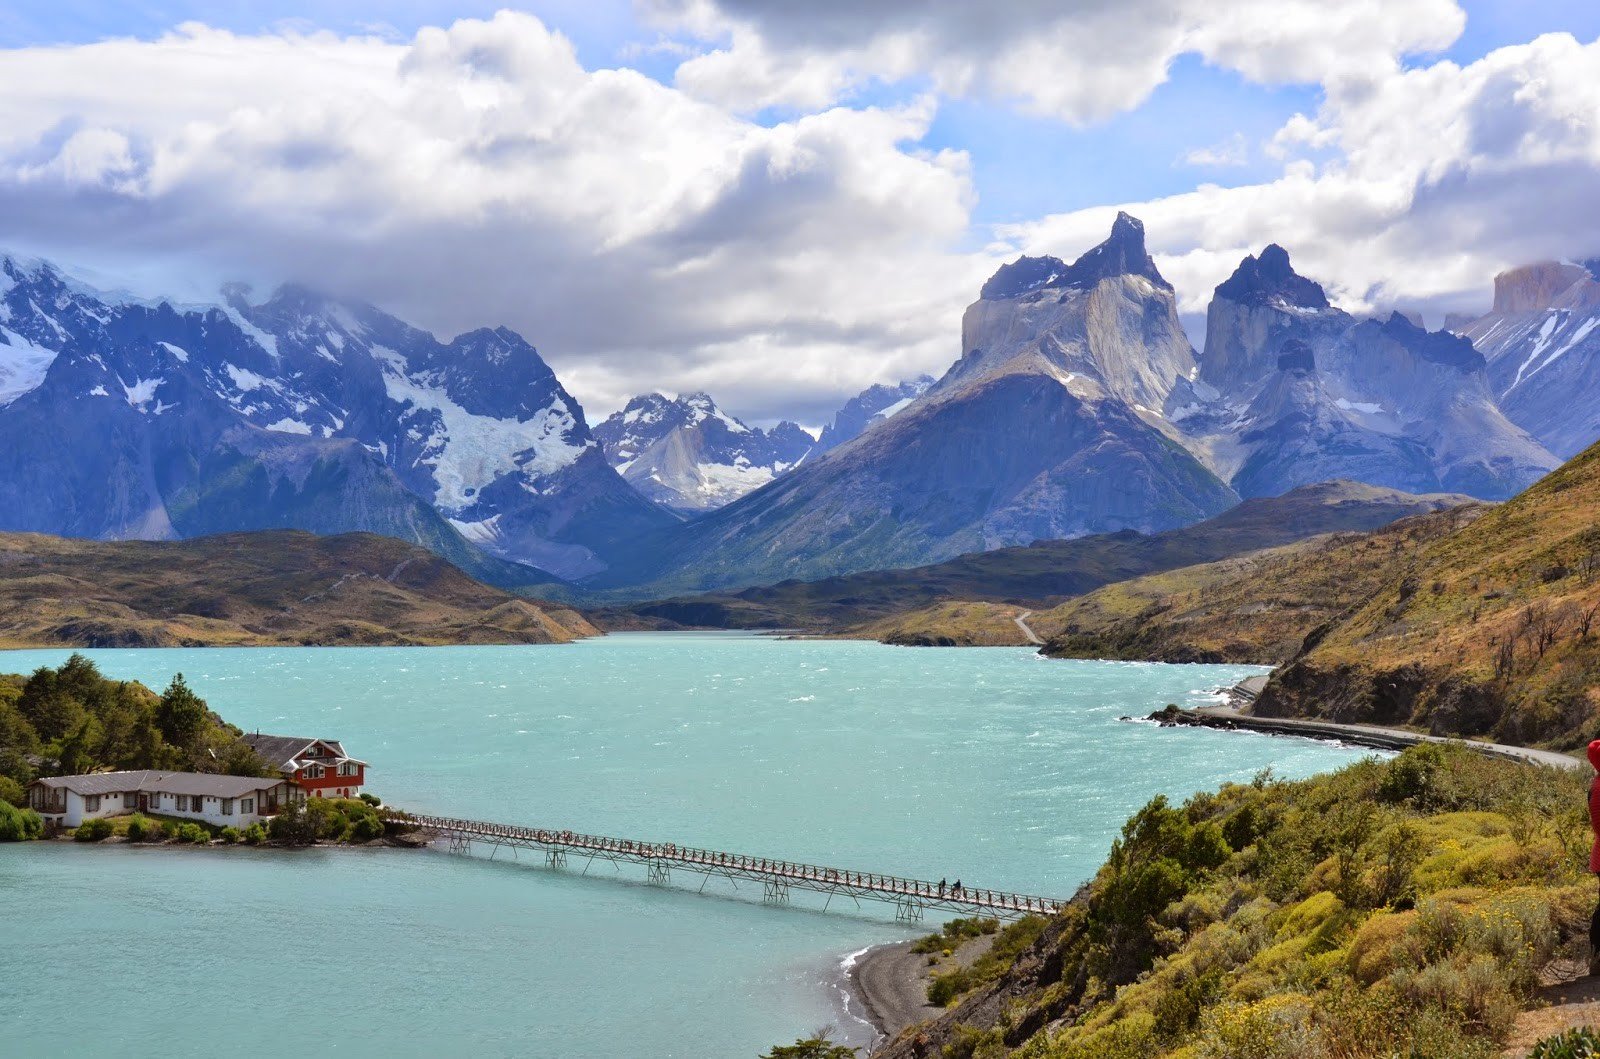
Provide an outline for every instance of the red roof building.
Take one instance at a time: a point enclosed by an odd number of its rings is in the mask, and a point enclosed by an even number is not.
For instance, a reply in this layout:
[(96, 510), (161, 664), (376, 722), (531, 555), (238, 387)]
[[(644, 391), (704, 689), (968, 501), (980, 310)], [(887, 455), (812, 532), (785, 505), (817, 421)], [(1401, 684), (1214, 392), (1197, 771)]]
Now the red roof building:
[(365, 762), (347, 755), (339, 741), (268, 735), (256, 733), (243, 735), (244, 740), (260, 758), (283, 775), (300, 798), (319, 797), (353, 798), (359, 796), (365, 781)]

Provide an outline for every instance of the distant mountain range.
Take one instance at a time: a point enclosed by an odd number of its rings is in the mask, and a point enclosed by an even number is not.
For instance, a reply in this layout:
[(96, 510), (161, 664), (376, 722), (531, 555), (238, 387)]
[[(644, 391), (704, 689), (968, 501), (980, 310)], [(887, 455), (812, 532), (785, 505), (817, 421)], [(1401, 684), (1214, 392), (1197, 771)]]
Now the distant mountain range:
[(594, 429), (534, 347), (506, 328), (473, 330), (446, 342), (377, 309), (286, 286), (259, 303), (235, 287), (212, 306), (148, 302), (91, 290), (45, 262), (0, 258), (0, 529), (93, 538), (175, 539), (246, 529), (301, 528), (321, 533), (372, 531), (423, 545), (487, 582), (518, 589), (630, 599), (913, 566), (999, 548), (1127, 530), (1154, 534), (1215, 516), (1245, 498), (1278, 495), (1303, 484), (1341, 478), (1417, 493), (1450, 492), (1497, 500), (1517, 493), (1600, 433), (1600, 282), (1590, 265), (1545, 263), (1501, 275), (1490, 315), (1431, 332), (1398, 313), (1364, 320), (1335, 308), (1277, 245), (1249, 257), (1213, 292), (1203, 352), (1195, 352), (1179, 322), (1174, 292), (1146, 250), (1142, 224), (1122, 213), (1105, 241), (1074, 260), (1027, 256), (997, 270), (964, 315), (960, 355), (942, 378), (873, 387), (847, 402), (815, 439), (791, 421), (763, 430), (726, 413), (706, 394), (640, 396)]
[(422, 544), (485, 580), (503, 584), (550, 581), (533, 568), (571, 579), (602, 570), (624, 540), (677, 520), (630, 488), (607, 464), (578, 407), (531, 345), (506, 329), (470, 331), (447, 343), (368, 306), (332, 302), (294, 286), (256, 305), (235, 289), (221, 305), (191, 307), (110, 297), (74, 283), (48, 264), (5, 258), (0, 266), (0, 361), (6, 365), (0, 431), (0, 528), (97, 538), (173, 539), (242, 529), (299, 528), (324, 533), (367, 530)]
[(696, 393), (674, 398), (655, 393), (633, 398), (625, 408), (596, 427), (594, 433), (611, 465), (645, 497), (678, 511), (695, 514), (720, 507), (764, 485), (801, 462), (815, 448), (815, 439), (794, 422), (782, 422), (770, 431), (753, 428), (720, 410), (708, 394)]
[(1513, 495), (1556, 466), (1560, 460), (1499, 411), (1483, 357), (1467, 340), (1447, 332), (1428, 332), (1397, 312), (1382, 319), (1358, 319), (1330, 305), (1320, 285), (1295, 273), (1285, 250), (1274, 245), (1243, 261), (1230, 278), (1217, 287), (1208, 311), (1205, 350), (1194, 378), (1181, 380), (1166, 399), (1165, 416), (1188, 446), (1243, 496), (1275, 495), (1300, 484), (1346, 477), (1414, 492), (1452, 491), (1495, 500)]

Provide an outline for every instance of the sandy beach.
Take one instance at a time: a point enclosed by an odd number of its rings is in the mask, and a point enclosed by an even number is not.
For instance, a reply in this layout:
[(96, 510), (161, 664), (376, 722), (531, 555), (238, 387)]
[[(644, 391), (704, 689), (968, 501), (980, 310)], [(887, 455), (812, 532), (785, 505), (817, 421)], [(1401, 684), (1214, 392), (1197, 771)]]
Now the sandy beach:
[[(909, 1026), (936, 1017), (946, 1009), (927, 1003), (926, 994), (932, 968), (927, 954), (912, 951), (913, 940), (875, 946), (857, 960), (847, 974), (847, 986), (880, 1035), (877, 1046), (893, 1038)], [(995, 935), (984, 935), (968, 941), (950, 958), (941, 962), (941, 967), (968, 966), (991, 947)]]

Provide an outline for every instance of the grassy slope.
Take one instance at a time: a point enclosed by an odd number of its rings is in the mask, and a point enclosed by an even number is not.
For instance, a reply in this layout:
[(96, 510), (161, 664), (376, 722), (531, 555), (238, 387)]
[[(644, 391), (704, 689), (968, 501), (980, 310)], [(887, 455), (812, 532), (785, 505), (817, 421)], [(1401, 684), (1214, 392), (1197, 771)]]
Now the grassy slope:
[(364, 533), (325, 537), (297, 531), (267, 531), (224, 535), (177, 542), (96, 542), (27, 534), (0, 534), (0, 645), (125, 646), (200, 645), (528, 643), (564, 642), (596, 632), (583, 617), (567, 609), (548, 609), (477, 582), (443, 559), (403, 541)]
[(1333, 534), (1218, 562), (1166, 572), (1115, 584), (1031, 617), (1031, 626), (1048, 641), (1044, 653), (1056, 657), (1281, 665), (1299, 653), (1309, 633), (1369, 599), (1385, 585), (1397, 563), (1424, 545), (1471, 523), (1488, 509), (1487, 505), (1470, 504), (1445, 511), (1410, 517), (1370, 533)]
[(1319, 636), (1313, 646), (1277, 675), (1258, 703), (1258, 712), (1414, 724), (1442, 732), (1495, 735), (1508, 742), (1574, 747), (1600, 734), (1600, 445), (1596, 446), (1464, 529), (1429, 545), (1394, 570), (1388, 583), (1363, 606)]
[(1027, 609), (1016, 605), (987, 602), (952, 601), (935, 604), (854, 627), (842, 635), (855, 639), (870, 639), (898, 646), (1026, 646), (1029, 642), (1014, 620)]
[(1334, 531), (1374, 529), (1398, 518), (1463, 503), (1466, 497), (1423, 497), (1346, 482), (1308, 486), (1277, 498), (1248, 501), (1217, 517), (1186, 528), (1153, 535), (1128, 532), (1048, 542), (969, 555), (925, 567), (886, 570), (808, 582), (790, 581), (769, 587), (678, 598), (630, 606), (615, 619), (677, 622), (682, 625), (736, 628), (787, 628), (835, 632), (939, 603), (954, 601), (1006, 603), (1019, 607), (1047, 607), (1110, 583), (1154, 572), (1194, 565)]
[(1084, 893), (1005, 966), (969, 972), (941, 992), (959, 994), (947, 1015), (903, 1033), (880, 1054), (891, 1059), (933, 1056), (982, 1059), (1013, 1055), (1027, 1059), (1295, 1059), (1489, 1059), (1533, 998), (1540, 975), (1556, 961), (1584, 956), (1594, 884), (1582, 874), (1588, 839), (1584, 776), (1429, 746), (1384, 763), (1372, 759), (1308, 781), (1234, 784), (1175, 808), (1158, 799), (1130, 820), (1109, 858)]

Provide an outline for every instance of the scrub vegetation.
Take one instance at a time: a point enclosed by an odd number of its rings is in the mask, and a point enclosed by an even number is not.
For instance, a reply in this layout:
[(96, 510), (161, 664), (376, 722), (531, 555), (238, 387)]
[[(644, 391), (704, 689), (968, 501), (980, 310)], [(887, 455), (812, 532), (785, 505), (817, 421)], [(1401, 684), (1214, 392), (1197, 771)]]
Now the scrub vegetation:
[(1596, 445), (1468, 526), (1425, 546), (1396, 564), (1387, 583), (1351, 613), (1311, 634), (1306, 649), (1274, 678), (1255, 705), (1258, 713), (1425, 727), (1439, 733), (1492, 737), (1508, 743), (1573, 749), (1600, 735), (1600, 529), (1594, 522), (1600, 506), (1600, 445)]
[(1492, 759), (1454, 748), (1425, 746), (1386, 762), (1370, 759), (1309, 781), (1285, 782), (1267, 775), (1174, 805), (1157, 797), (1129, 820), (1096, 878), (1061, 917), (1006, 927), (989, 954), (943, 988), (957, 994), (947, 1015), (901, 1034), (885, 1054), (975, 1059), (1014, 1055), (1028, 1059), (1223, 1059), (1357, 1059), (1397, 1056), (1467, 1059), (1493, 1056), (1552, 962), (1586, 949), (1594, 882), (1584, 874), (1589, 838), (1584, 775)]

